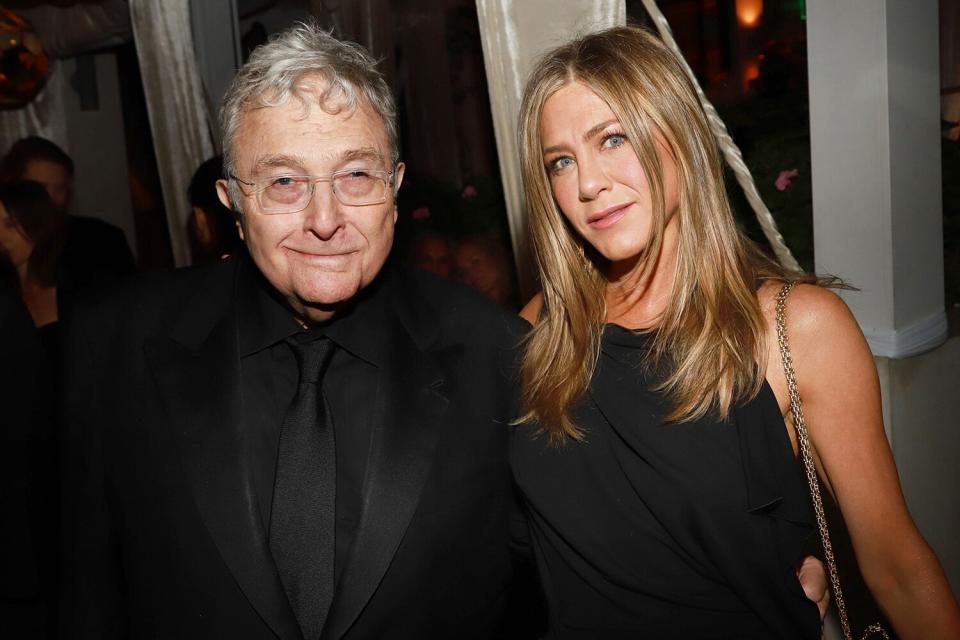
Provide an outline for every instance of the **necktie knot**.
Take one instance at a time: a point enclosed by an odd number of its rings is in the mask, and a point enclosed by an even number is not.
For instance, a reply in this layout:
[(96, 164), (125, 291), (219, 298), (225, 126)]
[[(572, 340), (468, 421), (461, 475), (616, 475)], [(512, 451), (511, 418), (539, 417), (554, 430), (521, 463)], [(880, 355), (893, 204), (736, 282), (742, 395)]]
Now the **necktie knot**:
[(307, 384), (316, 383), (322, 376), (329, 362), (333, 352), (333, 343), (328, 337), (305, 332), (297, 334), (287, 340), (297, 361), (300, 375), (300, 384)]

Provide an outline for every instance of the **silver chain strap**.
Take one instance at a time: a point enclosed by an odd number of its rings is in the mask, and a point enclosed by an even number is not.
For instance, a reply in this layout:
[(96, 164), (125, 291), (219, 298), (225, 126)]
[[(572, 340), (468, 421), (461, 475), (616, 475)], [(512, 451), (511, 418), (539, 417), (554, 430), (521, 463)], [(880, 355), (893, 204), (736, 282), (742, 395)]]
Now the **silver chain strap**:
[[(852, 640), (853, 636), (850, 627), (844, 598), (841, 588), (831, 541), (824, 510), (820, 485), (813, 459), (812, 449), (806, 427), (798, 387), (796, 382), (792, 359), (786, 334), (785, 319), (785, 308), (786, 298), (797, 282), (789, 282), (782, 287), (778, 294), (776, 308), (777, 338), (788, 389), (792, 414), (820, 537), (828, 570), (833, 595), (845, 640)], [(884, 640), (889, 640), (889, 635), (879, 623), (874, 623), (865, 629), (861, 640), (873, 634), (879, 634)]]

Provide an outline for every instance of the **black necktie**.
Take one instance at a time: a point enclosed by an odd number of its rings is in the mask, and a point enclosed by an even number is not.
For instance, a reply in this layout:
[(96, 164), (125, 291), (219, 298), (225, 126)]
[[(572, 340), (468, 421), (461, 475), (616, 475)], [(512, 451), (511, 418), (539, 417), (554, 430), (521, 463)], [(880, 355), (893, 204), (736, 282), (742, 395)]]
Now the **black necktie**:
[(302, 333), (288, 340), (298, 362), (300, 374), (298, 389), (284, 419), (280, 437), (270, 525), (270, 547), (278, 568), (280, 578), (306, 640), (318, 640), (332, 600), (334, 587), (335, 527), (335, 452), (333, 424), (322, 393), (320, 381), (333, 353), (334, 346), (328, 338)]

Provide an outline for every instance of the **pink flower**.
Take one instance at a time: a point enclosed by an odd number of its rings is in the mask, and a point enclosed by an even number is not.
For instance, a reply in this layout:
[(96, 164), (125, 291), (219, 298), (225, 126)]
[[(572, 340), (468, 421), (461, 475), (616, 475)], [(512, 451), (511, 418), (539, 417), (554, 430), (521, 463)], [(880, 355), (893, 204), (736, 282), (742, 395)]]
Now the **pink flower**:
[(415, 209), (411, 212), (412, 219), (417, 220), (424, 220), (430, 217), (430, 211), (428, 207), (423, 206)]
[(461, 195), (463, 199), (467, 199), (474, 198), (478, 196), (478, 191), (473, 185), (468, 184), (464, 188)]
[(790, 186), (792, 179), (799, 175), (799, 171), (795, 169), (780, 171), (775, 181), (775, 185), (778, 191), (783, 192)]

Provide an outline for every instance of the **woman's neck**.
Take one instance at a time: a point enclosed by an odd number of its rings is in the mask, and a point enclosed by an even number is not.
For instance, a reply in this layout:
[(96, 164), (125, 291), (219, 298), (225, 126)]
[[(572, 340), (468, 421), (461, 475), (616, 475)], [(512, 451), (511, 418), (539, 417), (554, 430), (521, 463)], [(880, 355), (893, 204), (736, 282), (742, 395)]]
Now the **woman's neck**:
[(30, 277), (25, 266), (18, 268), (18, 275), (20, 279), (21, 296), (25, 305), (32, 316), (35, 326), (40, 327), (58, 320), (58, 315), (56, 295), (56, 287), (45, 285)]
[(659, 325), (673, 292), (676, 267), (678, 238), (674, 225), (668, 225), (665, 231), (663, 242), (655, 263), (647, 267), (645, 260), (635, 260), (632, 265), (612, 265), (607, 271), (608, 280), (605, 293), (606, 309), (606, 322), (614, 323), (632, 329), (649, 329)]

